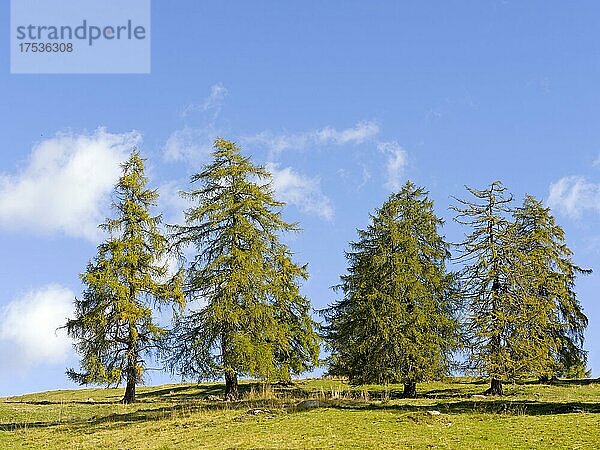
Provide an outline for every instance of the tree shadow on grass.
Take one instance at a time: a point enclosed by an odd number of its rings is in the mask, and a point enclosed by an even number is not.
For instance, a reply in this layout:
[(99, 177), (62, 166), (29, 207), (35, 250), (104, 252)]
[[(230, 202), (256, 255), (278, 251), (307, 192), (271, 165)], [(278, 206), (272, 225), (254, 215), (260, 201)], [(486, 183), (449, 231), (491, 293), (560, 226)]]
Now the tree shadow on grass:
[[(202, 383), (204, 384), (176, 386), (156, 389), (149, 388), (136, 392), (136, 401), (140, 403), (144, 403), (160, 401), (176, 401), (182, 399), (203, 399), (210, 395), (218, 396), (223, 394), (224, 386), (218, 383), (210, 384)], [(78, 404), (118, 404), (122, 402), (122, 396), (121, 394), (96, 400), (92, 399), (84, 400), (29, 400), (25, 399), (11, 400), (4, 400), (2, 403), (40, 405), (55, 405)], [(240, 393), (245, 392), (245, 389), (240, 386)]]
[(202, 399), (210, 395), (218, 396), (223, 394), (224, 387), (222, 384), (216, 383), (212, 384), (202, 383), (203, 384), (168, 387), (160, 389), (146, 390), (137, 394), (136, 398), (142, 401), (149, 400), (172, 400), (184, 398), (187, 399)]
[[(137, 394), (136, 397), (140, 402), (155, 401), (174, 401), (197, 400), (204, 400), (208, 398), (216, 397), (223, 398), (225, 387), (224, 383), (201, 383), (194, 385), (178, 386), (152, 390), (148, 390)], [(238, 394), (240, 399), (244, 399), (253, 391), (259, 395), (263, 390), (266, 384), (258, 382), (243, 382), (238, 385)], [(274, 392), (278, 394), (285, 393), (287, 397), (292, 396), (297, 394), (301, 397), (306, 397), (307, 393), (301, 390), (288, 387), (271, 386)]]
[[(55, 421), (14, 422), (4, 423), (0, 423), (0, 431), (13, 431), (40, 428), (46, 428), (67, 425), (71, 431), (89, 432), (96, 431), (104, 427), (113, 428), (127, 425), (133, 423), (155, 421), (168, 418), (184, 418), (189, 416), (194, 413), (201, 411), (220, 411), (235, 408), (235, 404), (231, 404), (224, 402), (191, 402), (164, 406), (153, 408), (141, 408), (136, 410), (124, 412), (113, 412), (101, 416), (85, 417)], [(133, 405), (141, 405), (137, 403)]]
[(585, 386), (593, 384), (597, 384), (600, 383), (600, 377), (595, 379), (564, 379), (552, 380), (549, 385), (556, 386)]
[(76, 400), (62, 401), (56, 400), (52, 401), (48, 400), (5, 400), (1, 403), (12, 404), (19, 404), (36, 405), (40, 406), (45, 405), (67, 405), (71, 404), (82, 405), (107, 405), (116, 404), (121, 402), (121, 397), (118, 396), (119, 400), (104, 399), (99, 401), (93, 400)]
[(420, 393), (419, 398), (430, 398), (434, 399), (443, 398), (462, 398), (467, 397), (480, 392), (468, 392), (463, 389), (449, 388), (444, 389), (433, 389)]
[(532, 385), (555, 386), (586, 386), (594, 384), (600, 384), (600, 378), (585, 378), (583, 379), (551, 379), (546, 382), (543, 382), (539, 380), (532, 380), (522, 381), (516, 384), (527, 385)]
[(51, 421), (20, 422), (0, 423), (0, 431), (14, 431), (62, 426), (67, 425), (70, 430), (79, 431), (92, 431), (98, 426), (104, 424), (116, 424), (124, 422), (128, 423), (132, 423), (144, 421), (156, 420), (166, 416), (172, 408), (164, 407), (148, 410), (141, 410), (124, 413), (112, 413), (101, 417), (81, 418), (67, 420)]
[(481, 400), (469, 400), (442, 402), (425, 405), (378, 403), (366, 403), (360, 405), (343, 402), (333, 403), (326, 406), (334, 408), (377, 411), (378, 410), (393, 411), (399, 413), (437, 411), (447, 414), (464, 414), (469, 413), (492, 414), (521, 415), (551, 415), (577, 413), (600, 413), (600, 403), (582, 402), (547, 402), (528, 400), (513, 400), (507, 399)]
[(206, 411), (224, 411), (233, 410), (242, 413), (246, 411), (259, 408), (273, 410), (282, 408), (283, 404), (277, 400), (253, 400), (249, 401), (243, 400), (236, 402), (214, 401), (207, 401), (189, 396), (183, 401), (179, 401), (170, 405), (147, 407), (152, 403), (146, 402), (141, 402), (126, 406), (126, 408), (132, 408), (139, 407), (139, 409), (125, 412), (111, 412), (104, 415), (51, 421), (15, 422), (0, 423), (0, 431), (12, 432), (33, 429), (67, 426), (71, 432), (92, 433), (104, 429), (114, 429), (126, 427), (133, 423), (152, 422), (167, 419), (186, 419), (199, 412)]

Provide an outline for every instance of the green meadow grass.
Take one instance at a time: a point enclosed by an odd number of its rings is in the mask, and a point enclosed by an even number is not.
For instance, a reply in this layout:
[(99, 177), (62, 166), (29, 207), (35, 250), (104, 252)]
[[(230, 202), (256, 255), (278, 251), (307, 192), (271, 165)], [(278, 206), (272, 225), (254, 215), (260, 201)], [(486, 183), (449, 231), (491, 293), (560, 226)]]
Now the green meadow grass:
[(341, 381), (324, 379), (296, 381), (292, 386), (265, 387), (247, 382), (240, 385), (242, 400), (234, 403), (204, 399), (210, 395), (221, 395), (223, 387), (220, 383), (179, 384), (139, 388), (137, 404), (120, 405), (123, 389), (89, 389), (48, 392), (0, 399), (0, 448), (100, 449), (242, 448), (247, 449), (328, 448), (553, 449), (600, 449), (600, 385), (593, 381), (561, 381), (551, 386), (529, 383), (505, 386), (506, 395), (502, 397), (484, 397), (480, 395), (488, 385), (482, 380), (459, 378), (441, 382), (418, 384), (419, 399), (400, 399), (401, 385), (352, 387)]

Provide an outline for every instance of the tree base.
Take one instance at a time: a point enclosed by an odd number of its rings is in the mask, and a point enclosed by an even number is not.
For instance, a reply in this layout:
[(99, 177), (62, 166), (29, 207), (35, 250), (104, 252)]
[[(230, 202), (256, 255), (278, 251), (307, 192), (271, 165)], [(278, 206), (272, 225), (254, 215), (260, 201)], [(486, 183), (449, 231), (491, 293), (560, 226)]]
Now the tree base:
[(484, 394), (489, 395), (503, 396), (503, 390), (502, 381), (494, 378), (492, 378), (490, 388), (485, 391)]
[(121, 402), (124, 404), (130, 404), (135, 403), (136, 399), (135, 390), (135, 384), (132, 389), (129, 385), (128, 385), (124, 396)]
[(225, 401), (238, 401), (238, 383), (237, 374), (235, 373), (225, 372)]
[(538, 378), (538, 382), (542, 384), (549, 384), (550, 380), (550, 377), (547, 375), (543, 375)]
[(404, 383), (403, 397), (406, 398), (416, 398), (417, 394), (416, 393), (416, 382), (407, 382), (409, 383)]
[(121, 403), (128, 404), (135, 403), (136, 399), (136, 393), (137, 373), (135, 367), (128, 369), (128, 373), (125, 393)]

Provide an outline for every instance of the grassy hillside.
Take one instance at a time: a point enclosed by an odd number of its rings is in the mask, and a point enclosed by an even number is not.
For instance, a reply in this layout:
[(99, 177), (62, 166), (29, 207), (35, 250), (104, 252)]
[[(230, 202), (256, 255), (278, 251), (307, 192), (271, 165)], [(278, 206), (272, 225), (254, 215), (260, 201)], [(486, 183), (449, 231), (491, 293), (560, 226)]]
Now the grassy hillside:
[(402, 386), (353, 388), (337, 380), (303, 380), (289, 387), (266, 389), (249, 383), (241, 384), (243, 400), (234, 404), (206, 397), (221, 394), (222, 384), (182, 384), (140, 388), (138, 404), (120, 405), (123, 389), (91, 389), (71, 391), (56, 391), (0, 399), (0, 448), (58, 448), (62, 449), (109, 448), (191, 448), (441, 448), (445, 449), (490, 448), (589, 449), (600, 448), (600, 385), (590, 381), (563, 381), (551, 386), (535, 384), (507, 385), (505, 398), (481, 397), (486, 382), (469, 379), (454, 379), (444, 383), (425, 383), (418, 386), (419, 399), (409, 400), (396, 398)]

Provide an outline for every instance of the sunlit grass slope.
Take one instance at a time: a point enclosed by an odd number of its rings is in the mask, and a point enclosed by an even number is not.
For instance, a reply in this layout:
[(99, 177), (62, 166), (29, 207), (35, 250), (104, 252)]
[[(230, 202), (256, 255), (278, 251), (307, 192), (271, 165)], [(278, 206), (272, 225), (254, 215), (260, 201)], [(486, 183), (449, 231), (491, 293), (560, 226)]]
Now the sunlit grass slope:
[(290, 386), (262, 387), (248, 382), (241, 385), (241, 402), (229, 403), (215, 399), (224, 387), (217, 383), (166, 385), (139, 389), (138, 404), (120, 405), (123, 389), (90, 389), (70, 391), (55, 391), (0, 399), (0, 448), (102, 449), (239, 448), (413, 448), (474, 449), (484, 448), (593, 449), (600, 448), (600, 384), (590, 381), (562, 381), (550, 386), (535, 384), (506, 385), (506, 397), (482, 397), (486, 382), (470, 379), (451, 379), (446, 382), (418, 384), (419, 399), (398, 399), (402, 386), (352, 388), (339, 380), (301, 380)]

